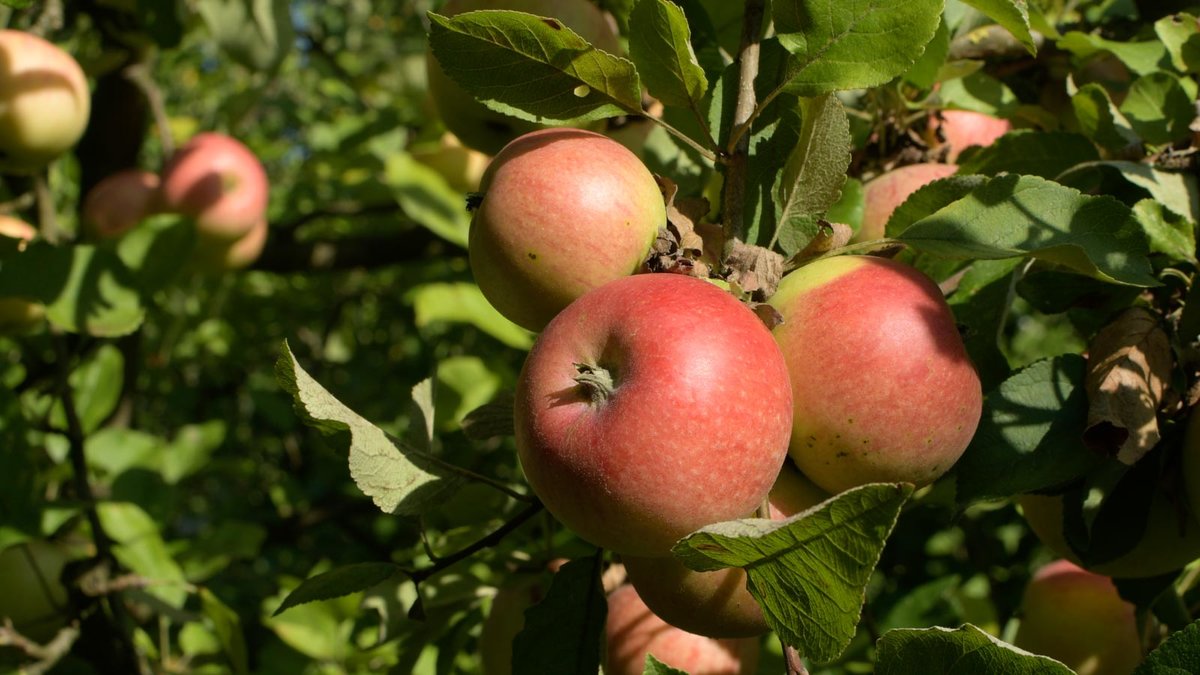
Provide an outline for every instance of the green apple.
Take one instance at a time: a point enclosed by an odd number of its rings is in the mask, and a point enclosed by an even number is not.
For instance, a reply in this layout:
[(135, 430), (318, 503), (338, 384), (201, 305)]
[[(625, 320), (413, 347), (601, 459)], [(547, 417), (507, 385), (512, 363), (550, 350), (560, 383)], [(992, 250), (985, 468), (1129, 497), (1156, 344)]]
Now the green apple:
[(483, 175), (491, 159), (488, 155), (463, 145), (457, 137), (447, 131), (436, 143), (420, 145), (410, 148), (410, 154), (419, 162), (433, 169), (443, 178), (450, 187), (459, 192), (469, 192), (477, 190)]
[(62, 49), (38, 36), (18, 30), (0, 30), (0, 171), (22, 173), (36, 171), (76, 144), (86, 128), (90, 113), (90, 94), (86, 77), (78, 62)]

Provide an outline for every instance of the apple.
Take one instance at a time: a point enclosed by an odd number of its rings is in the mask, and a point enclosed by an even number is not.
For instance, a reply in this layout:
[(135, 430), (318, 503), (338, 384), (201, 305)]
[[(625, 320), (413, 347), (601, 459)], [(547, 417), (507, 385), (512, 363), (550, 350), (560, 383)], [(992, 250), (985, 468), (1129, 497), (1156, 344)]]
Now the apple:
[(512, 675), (513, 642), (524, 626), (524, 611), (542, 600), (545, 591), (542, 576), (531, 576), (519, 579), (515, 584), (501, 588), (493, 599), (482, 626), (479, 644), (483, 673), (487, 675)]
[[(689, 632), (716, 638), (749, 637), (765, 633), (768, 629), (760, 607), (747, 588), (745, 572), (740, 568), (730, 568), (709, 572), (697, 572), (689, 569), (673, 557), (647, 557), (626, 556), (622, 558), (629, 580), (649, 608), (668, 623)], [(786, 461), (769, 494), (770, 514), (772, 519), (781, 520), (819, 504), (830, 496), (808, 480)]]
[(162, 172), (161, 193), (163, 210), (194, 219), (199, 240), (233, 241), (239, 239), (265, 218), (268, 201), (268, 178), (258, 158), (239, 141), (221, 133), (205, 132), (193, 137), (170, 158)]
[(1080, 675), (1128, 675), (1136, 669), (1143, 657), (1135, 607), (1122, 599), (1111, 579), (1085, 570), (1068, 560), (1058, 560), (1038, 569), (1026, 588), (1023, 597), (1020, 624), (1014, 640), (1016, 647), (1061, 661)]
[(936, 135), (933, 140), (939, 140), (949, 149), (946, 158), (948, 162), (954, 163), (962, 152), (970, 146), (988, 146), (1013, 128), (1008, 120), (982, 113), (964, 110), (941, 110), (930, 117), (929, 130)]
[(647, 274), (621, 278), (585, 295), (561, 312), (537, 339), (518, 377), (513, 424), (519, 458), (529, 483), (550, 513), (588, 542), (628, 556), (666, 556), (677, 539), (711, 523), (739, 518), (755, 509), (767, 495), (785, 459), (791, 421), (791, 395), (786, 365), (776, 343), (756, 315), (726, 292), (702, 280), (673, 274)]
[[(45, 308), (42, 303), (17, 297), (0, 297), (0, 334), (26, 332), (41, 324), (45, 316)], [(18, 246), (22, 251), (26, 243), (38, 235), (36, 228), (24, 221), (14, 217), (0, 214), (0, 236), (14, 238), (23, 242)]]
[(60, 546), (44, 540), (31, 540), (10, 546), (0, 551), (0, 623), (6, 618), (11, 620), (19, 633), (38, 642), (48, 641), (66, 622), (67, 591), (61, 580), (62, 572), (70, 557)]
[(474, 277), (483, 294), (500, 313), (521, 326), (536, 331), (576, 298), (610, 281), (632, 274), (641, 268), (660, 229), (667, 224), (663, 197), (652, 174), (633, 153), (608, 137), (588, 131), (558, 127), (529, 133), (511, 142), (492, 161), (481, 180), (482, 197), (474, 213), (469, 234), (469, 258)]
[[(1152, 501), (1145, 531), (1138, 543), (1127, 553), (1118, 558), (1089, 568), (1093, 572), (1116, 578), (1140, 578), (1156, 576), (1177, 570), (1200, 557), (1200, 523), (1183, 509), (1179, 508), (1165, 490), (1159, 490)], [(1042, 543), (1058, 555), (1079, 564), (1080, 560), (1071, 549), (1063, 533), (1063, 501), (1061, 496), (1026, 494), (1017, 499), (1029, 527)]]
[(919, 163), (904, 166), (885, 173), (863, 184), (864, 206), (861, 226), (853, 240), (858, 241), (870, 241), (884, 237), (886, 225), (892, 214), (911, 194), (930, 182), (953, 175), (959, 168), (953, 164)]
[(76, 144), (86, 128), (90, 112), (90, 96), (87, 79), (77, 61), (62, 49), (38, 36), (17, 30), (0, 30), (0, 170), (18, 173), (35, 172)]
[(973, 436), (982, 412), (982, 386), (958, 331), (953, 316), (936, 284), (916, 269), (893, 260), (866, 256), (842, 256), (820, 259), (786, 275), (769, 301), (785, 320), (773, 330), (788, 366), (795, 399), (790, 455), (804, 475), (831, 494), (870, 482), (906, 482), (923, 487), (943, 475), (959, 458)]
[(157, 174), (138, 169), (126, 169), (107, 176), (96, 184), (85, 197), (82, 210), (82, 222), (86, 232), (97, 238), (116, 238), (130, 230), (147, 217), (158, 212), (160, 208), (160, 180)]
[(246, 268), (253, 264), (261, 255), (265, 247), (269, 231), (269, 224), (265, 218), (254, 225), (250, 231), (234, 242), (212, 241), (198, 240), (195, 252), (194, 265), (202, 272), (213, 274)]
[(608, 596), (608, 612), (605, 629), (606, 653), (604, 671), (605, 675), (642, 675), (648, 653), (665, 664), (693, 675), (748, 675), (756, 671), (760, 647), (757, 638), (748, 638), (720, 640), (690, 633), (667, 623), (653, 613), (642, 600), (633, 586), (624, 584)]
[[(445, 74), (431, 51), (427, 51), (426, 61), (429, 93), (447, 129), (457, 136), (466, 146), (493, 156), (505, 145), (517, 137), (546, 126), (490, 110)], [(615, 26), (603, 12), (587, 0), (449, 0), (438, 13), (448, 17), (475, 10), (507, 10), (554, 17), (599, 49), (614, 54), (619, 52), (619, 42)]]
[(447, 132), (434, 144), (420, 145), (409, 149), (414, 159), (437, 172), (453, 190), (463, 192), (470, 192), (478, 189), (483, 174), (491, 159), (488, 155), (463, 145), (456, 136)]

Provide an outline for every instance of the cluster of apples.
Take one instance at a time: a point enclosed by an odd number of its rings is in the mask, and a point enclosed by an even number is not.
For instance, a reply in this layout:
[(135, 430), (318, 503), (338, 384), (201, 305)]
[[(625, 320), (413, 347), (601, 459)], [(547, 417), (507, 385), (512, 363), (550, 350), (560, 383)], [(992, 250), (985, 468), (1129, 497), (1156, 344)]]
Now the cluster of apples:
[(773, 331), (726, 289), (706, 280), (670, 273), (642, 273), (649, 250), (666, 218), (663, 194), (639, 158), (617, 142), (591, 131), (561, 128), (530, 132), (501, 149), (483, 175), (468, 242), (471, 267), (483, 294), (504, 316), (539, 334), (518, 379), (514, 414), (516, 444), (526, 479), (550, 512), (585, 540), (621, 555), (640, 600), (669, 624), (708, 638), (751, 640), (768, 629), (739, 569), (696, 574), (671, 557), (670, 547), (683, 536), (712, 523), (753, 516), (766, 501), (774, 518), (791, 516), (837, 493), (870, 482), (932, 483), (953, 465), (973, 436), (982, 410), (981, 386), (941, 292), (930, 279), (900, 262), (865, 256), (833, 257), (810, 263), (785, 276), (770, 302), (784, 319)]

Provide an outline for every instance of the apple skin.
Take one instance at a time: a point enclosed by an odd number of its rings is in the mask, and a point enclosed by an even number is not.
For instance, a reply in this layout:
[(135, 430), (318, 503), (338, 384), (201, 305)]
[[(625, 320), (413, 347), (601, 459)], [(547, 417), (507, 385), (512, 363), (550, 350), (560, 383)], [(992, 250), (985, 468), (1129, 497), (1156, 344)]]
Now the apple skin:
[[(0, 334), (25, 333), (42, 324), (45, 317), (45, 308), (42, 303), (17, 297), (0, 297)], [(0, 236), (14, 238), (27, 242), (35, 238), (39, 232), (31, 224), (14, 217), (0, 214)]]
[[(751, 637), (767, 632), (768, 628), (760, 607), (747, 588), (745, 572), (740, 568), (730, 568), (709, 572), (697, 572), (689, 569), (673, 557), (650, 558), (624, 555), (623, 559), (629, 580), (649, 608), (668, 623), (691, 633), (717, 638)], [(772, 520), (782, 520), (814, 506), (831, 496), (813, 484), (786, 461), (768, 496)]]
[(162, 207), (164, 211), (178, 213), (194, 220), (200, 240), (234, 241), (242, 237), (265, 217), (268, 201), (269, 180), (259, 159), (241, 142), (226, 135), (213, 132), (206, 132), (197, 135), (176, 151), (163, 169), (161, 187)]
[(524, 626), (524, 612), (542, 599), (545, 591), (541, 575), (519, 579), (514, 585), (501, 588), (493, 599), (481, 630), (479, 646), (483, 673), (487, 675), (512, 675), (513, 642)]
[(82, 210), (82, 222), (86, 231), (90, 236), (101, 239), (116, 238), (131, 230), (145, 218), (161, 211), (160, 180), (157, 174), (138, 169), (126, 169), (105, 177), (90, 190), (85, 198)]
[[(667, 556), (676, 540), (708, 524), (738, 518), (754, 510), (767, 495), (785, 459), (791, 421), (791, 393), (785, 363), (771, 335), (756, 315), (727, 293), (700, 279), (670, 274), (646, 274), (619, 279), (585, 295), (556, 317), (536, 341), (517, 380), (514, 420), (516, 445), (527, 480), (552, 515), (587, 541), (624, 555)], [(577, 363), (612, 377), (611, 393), (606, 397), (597, 393), (602, 388), (581, 384)]]
[(435, 144), (415, 147), (409, 150), (414, 159), (437, 172), (453, 190), (467, 192), (477, 190), (483, 175), (491, 159), (488, 155), (463, 145), (457, 137), (447, 131)]
[(198, 240), (193, 263), (201, 273), (217, 274), (249, 267), (260, 257), (265, 247), (269, 232), (269, 222), (264, 218), (254, 225), (250, 231), (234, 242)]
[(69, 556), (60, 546), (44, 540), (31, 540), (0, 550), (0, 621), (9, 617), (19, 633), (39, 642), (48, 641), (65, 623), (66, 615), (64, 610), (68, 600), (67, 591), (60, 579)]
[[(426, 62), (429, 93), (445, 127), (459, 138), (466, 146), (493, 156), (509, 142), (522, 135), (546, 127), (545, 125), (523, 120), (490, 110), (445, 74), (430, 50), (427, 50)], [(618, 55), (620, 48), (615, 24), (599, 9), (588, 0), (449, 0), (439, 12), (444, 16), (454, 16), (465, 12), (481, 10), (509, 10), (556, 18), (597, 48)]]
[(17, 30), (0, 30), (0, 168), (7, 172), (24, 173), (36, 171), (75, 145), (86, 128), (90, 113), (90, 94), (86, 77), (77, 61), (62, 49), (38, 36)]
[[(1142, 539), (1126, 554), (1108, 562), (1090, 567), (1090, 571), (1115, 578), (1142, 578), (1156, 576), (1177, 570), (1200, 557), (1200, 523), (1193, 516), (1181, 513), (1165, 492), (1159, 490), (1150, 506), (1149, 521)], [(1063, 505), (1061, 496), (1026, 494), (1018, 498), (1022, 513), (1031, 529), (1041, 542), (1053, 552), (1077, 564), (1081, 563), (1071, 549), (1063, 534)]]
[(1038, 569), (1024, 591), (1021, 620), (1014, 642), (1017, 647), (1061, 661), (1080, 675), (1128, 675), (1134, 671), (1143, 658), (1134, 606), (1122, 599), (1110, 578), (1089, 572), (1066, 560), (1058, 560)]
[(473, 216), (469, 237), (469, 260), (474, 277), (483, 294), (500, 313), (521, 326), (536, 331), (579, 296), (610, 281), (633, 274), (641, 268), (660, 229), (666, 225), (666, 213), (661, 192), (652, 174), (633, 153), (609, 138), (590, 131), (558, 128), (532, 132), (510, 143), (491, 162), (480, 185), (483, 196)]
[(892, 260), (866, 256), (842, 256), (818, 260), (786, 275), (769, 303), (779, 311), (785, 321), (773, 331), (788, 364), (794, 395), (794, 415), (790, 455), (802, 472), (824, 490), (835, 494), (869, 482), (907, 482), (923, 487), (940, 477), (957, 461), (973, 436), (982, 412), (982, 392), (979, 377), (966, 352), (952, 314), (937, 286), (917, 270)]
[(864, 208), (861, 226), (854, 238), (855, 241), (870, 241), (884, 237), (886, 225), (893, 212), (913, 193), (930, 182), (953, 175), (959, 168), (953, 164), (919, 163), (904, 166), (885, 173), (864, 184)]
[(982, 113), (963, 110), (942, 110), (939, 119), (937, 115), (930, 117), (930, 130), (940, 134), (948, 148), (947, 162), (954, 163), (963, 151), (972, 146), (988, 146), (1013, 128), (1010, 121)]
[(651, 654), (665, 664), (693, 675), (748, 675), (756, 671), (761, 646), (756, 638), (728, 639), (720, 640), (690, 633), (667, 623), (653, 613), (642, 600), (633, 586), (624, 584), (609, 595), (606, 625), (606, 656), (604, 670), (605, 675), (642, 675), (647, 654)]

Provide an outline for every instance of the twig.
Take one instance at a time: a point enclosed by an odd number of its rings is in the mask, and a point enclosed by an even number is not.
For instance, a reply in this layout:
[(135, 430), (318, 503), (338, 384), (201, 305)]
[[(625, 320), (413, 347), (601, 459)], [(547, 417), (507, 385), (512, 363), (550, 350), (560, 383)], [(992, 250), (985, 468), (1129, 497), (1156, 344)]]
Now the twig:
[(56, 212), (53, 197), (49, 185), (47, 171), (41, 170), (33, 176), (33, 187), (37, 207), (39, 231), (44, 239), (53, 244), (61, 243), (65, 235), (58, 226)]
[(737, 85), (737, 99), (732, 124), (735, 134), (726, 147), (727, 159), (721, 209), (723, 216), (724, 233), (727, 244), (744, 236), (744, 220), (743, 207), (746, 189), (745, 181), (748, 162), (749, 133), (736, 136), (736, 130), (751, 125), (756, 99), (754, 84), (758, 71), (762, 23), (765, 0), (747, 0), (744, 8), (741, 41), (738, 58), (739, 70)]
[(151, 75), (149, 64), (143, 61), (137, 61), (127, 66), (123, 71), (123, 76), (141, 91), (147, 102), (159, 133), (162, 154), (164, 159), (170, 158), (175, 152), (174, 142), (169, 123), (169, 116), (166, 109), (162, 93)]
[(714, 163), (720, 162), (720, 158), (714, 153), (712, 149), (704, 146), (673, 126), (658, 117), (651, 116), (646, 117), (660, 126), (665, 130), (676, 137), (695, 150), (703, 157)]
[(786, 671), (787, 675), (809, 675), (805, 666), (797, 649), (782, 642), (786, 666)]
[(448, 556), (438, 558), (436, 563), (423, 568), (412, 570), (406, 570), (405, 574), (415, 583), (419, 583), (456, 563), (469, 557), (479, 551), (497, 544), (507, 535), (519, 527), (543, 509), (543, 505), (539, 500), (528, 506), (506, 523), (486, 536), (458, 551)]
[(28, 191), (6, 202), (0, 202), (0, 214), (12, 214), (26, 209), (34, 205), (37, 197), (33, 191)]
[(62, 0), (44, 0), (42, 10), (37, 20), (29, 30), (33, 34), (43, 37), (62, 28), (64, 23), (64, 14)]
[(24, 665), (19, 672), (31, 675), (40, 675), (49, 671), (69, 652), (80, 634), (79, 628), (73, 625), (60, 629), (52, 640), (44, 645), (27, 638), (16, 630), (10, 619), (6, 618), (0, 626), (0, 646), (12, 646), (38, 662)]

